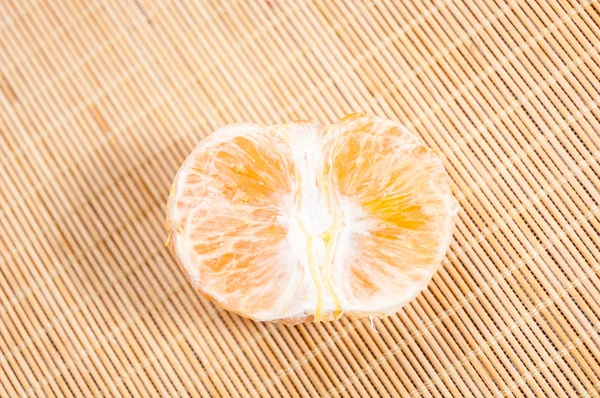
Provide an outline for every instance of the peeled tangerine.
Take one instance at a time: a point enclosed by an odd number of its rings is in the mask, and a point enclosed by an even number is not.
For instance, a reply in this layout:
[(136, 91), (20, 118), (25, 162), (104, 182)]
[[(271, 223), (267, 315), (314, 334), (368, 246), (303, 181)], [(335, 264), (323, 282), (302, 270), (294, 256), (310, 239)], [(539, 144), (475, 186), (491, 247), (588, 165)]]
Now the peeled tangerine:
[(439, 266), (450, 242), (457, 207), (449, 186), (449, 178), (440, 159), (416, 137), (398, 123), (365, 114), (352, 114), (327, 127), (308, 120), (273, 126), (243, 123), (226, 126), (216, 131), (198, 145), (180, 168), (173, 185), (167, 207), (168, 242), (179, 264), (196, 290), (223, 308), (254, 320), (290, 323), (329, 321), (345, 314), (352, 317), (384, 316), (394, 313), (424, 289)]

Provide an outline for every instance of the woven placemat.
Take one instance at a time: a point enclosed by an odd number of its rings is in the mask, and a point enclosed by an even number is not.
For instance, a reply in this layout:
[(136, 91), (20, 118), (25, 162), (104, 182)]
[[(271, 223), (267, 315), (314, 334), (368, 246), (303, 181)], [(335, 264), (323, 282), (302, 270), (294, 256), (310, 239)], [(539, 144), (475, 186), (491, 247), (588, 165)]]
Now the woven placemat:
[[(600, 145), (600, 4), (578, 0), (350, 1), (209, 0), (105, 1), (3, 0), (0, 9), (0, 396), (317, 396), (598, 396), (600, 388), (599, 167)], [(174, 174), (190, 150), (211, 130), (234, 121), (273, 123), (310, 118), (326, 124), (354, 111), (365, 111), (403, 122), (443, 156), (462, 209), (450, 251), (428, 289), (397, 315), (371, 323), (345, 319), (327, 324), (287, 327), (250, 321), (220, 310), (193, 292), (164, 246), (164, 206)]]

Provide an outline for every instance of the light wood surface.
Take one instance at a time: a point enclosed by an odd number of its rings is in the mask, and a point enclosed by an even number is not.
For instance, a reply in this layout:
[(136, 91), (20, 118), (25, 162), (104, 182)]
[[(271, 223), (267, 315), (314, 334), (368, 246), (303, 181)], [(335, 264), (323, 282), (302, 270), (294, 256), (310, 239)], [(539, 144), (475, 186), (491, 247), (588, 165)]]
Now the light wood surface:
[[(600, 6), (596, 1), (564, 0), (285, 1), (281, 0), (107, 1), (1, 0), (0, 9), (0, 397), (33, 396), (429, 396), (599, 396), (600, 385), (600, 176), (600, 25)], [(253, 322), (225, 312), (195, 294), (164, 247), (164, 206), (174, 174), (190, 150), (210, 131), (230, 122), (249, 121), (270, 124), (308, 118), (328, 123), (354, 111), (365, 111), (403, 122), (443, 156), (462, 210), (448, 256), (428, 289), (396, 315), (373, 323), (343, 319), (329, 324), (288, 327)]]

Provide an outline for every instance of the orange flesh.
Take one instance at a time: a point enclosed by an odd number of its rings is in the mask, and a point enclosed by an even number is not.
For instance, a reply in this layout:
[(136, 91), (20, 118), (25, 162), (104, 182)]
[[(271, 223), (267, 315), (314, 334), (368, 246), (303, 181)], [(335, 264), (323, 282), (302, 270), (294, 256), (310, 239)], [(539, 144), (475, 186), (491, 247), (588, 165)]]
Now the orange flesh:
[[(196, 157), (184, 184), (187, 188), (182, 193), (187, 200), (178, 202), (178, 208), (191, 209), (198, 205), (199, 201), (208, 197), (219, 198), (214, 202), (206, 201), (207, 208), (204, 212), (189, 213), (189, 218), (183, 218), (183, 224), (198, 221), (199, 227), (194, 229), (189, 237), (198, 243), (192, 246), (197, 258), (201, 258), (205, 272), (214, 276), (208, 283), (223, 294), (240, 293), (251, 290), (256, 307), (269, 308), (276, 299), (279, 291), (261, 291), (259, 281), (264, 282), (274, 270), (260, 266), (262, 257), (269, 255), (274, 257), (280, 242), (285, 239), (286, 231), (276, 220), (278, 216), (278, 207), (271, 205), (275, 202), (282, 202), (284, 195), (291, 193), (291, 182), (288, 176), (294, 165), (281, 158), (276, 151), (268, 151), (244, 137), (237, 137), (232, 140), (221, 144), (211, 150)], [(212, 193), (203, 193), (203, 187), (195, 184), (208, 182), (211, 186)], [(222, 215), (223, 207), (218, 204), (228, 203), (229, 211)], [(274, 272), (273, 277), (285, 278), (285, 273)], [(229, 248), (223, 249), (223, 243), (230, 239)], [(252, 220), (251, 226), (242, 215)], [(230, 306), (237, 307), (235, 299)]]
[[(285, 126), (262, 130), (256, 134), (220, 141), (193, 155), (184, 166), (186, 171), (170, 201), (170, 216), (166, 224), (179, 242), (175, 250), (197, 288), (229, 310), (257, 319), (282, 319), (306, 296), (314, 300), (314, 308), (305, 310), (304, 317), (313, 316), (315, 322), (337, 318), (350, 309), (356, 313), (382, 313), (390, 309), (377, 307), (397, 293), (400, 306), (403, 292), (425, 284), (438, 266), (450, 238), (454, 208), (446, 174), (436, 155), (398, 125), (368, 116), (356, 115), (347, 117), (320, 134), (318, 141), (322, 152), (316, 161), (314, 181), (301, 162), (296, 156)], [(318, 208), (324, 209), (331, 222), (323, 224)], [(293, 128), (314, 128), (312, 123), (299, 123)], [(307, 214), (314, 218), (310, 227), (303, 222)], [(299, 216), (289, 221), (290, 210)], [(296, 228), (301, 235), (293, 235), (291, 228)], [(314, 202), (304, 202), (312, 194)]]

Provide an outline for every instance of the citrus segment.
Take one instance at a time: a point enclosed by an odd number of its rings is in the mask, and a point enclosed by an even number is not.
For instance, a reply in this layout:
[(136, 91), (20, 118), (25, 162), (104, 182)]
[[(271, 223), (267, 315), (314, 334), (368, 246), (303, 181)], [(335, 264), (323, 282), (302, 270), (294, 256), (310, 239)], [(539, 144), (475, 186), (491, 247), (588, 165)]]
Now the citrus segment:
[(285, 311), (289, 308), (303, 278), (303, 271), (284, 245), (286, 231), (278, 221), (285, 201), (292, 193), (294, 171), (289, 144), (278, 135), (259, 126), (244, 124), (223, 129), (200, 145), (187, 160), (177, 177), (169, 205), (170, 215), (168, 223), (173, 229), (180, 261), (194, 286), (226, 308), (261, 320), (265, 311)]
[(338, 294), (342, 295), (347, 311), (368, 315), (374, 312), (391, 313), (417, 294), (427, 283), (439, 265), (447, 249), (452, 231), (455, 206), (449, 187), (449, 180), (440, 159), (414, 136), (400, 125), (384, 119), (362, 115), (352, 115), (329, 127), (323, 141), (323, 169), (330, 191), (338, 196), (331, 201), (352, 203), (355, 213), (349, 239), (352, 243), (349, 250), (339, 254), (340, 268), (334, 283)]

